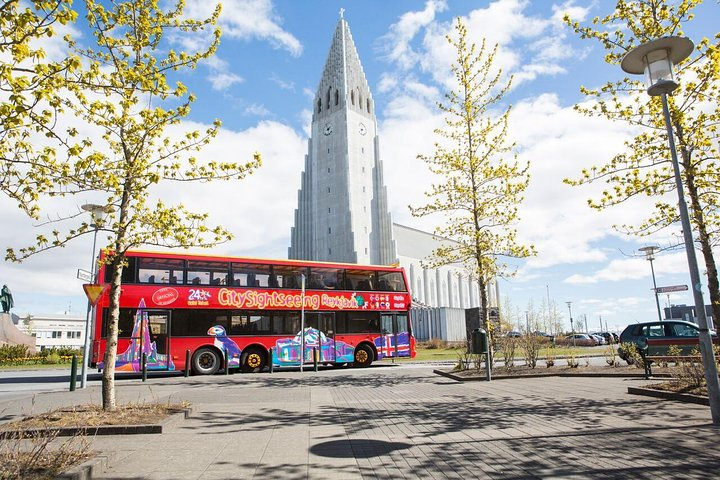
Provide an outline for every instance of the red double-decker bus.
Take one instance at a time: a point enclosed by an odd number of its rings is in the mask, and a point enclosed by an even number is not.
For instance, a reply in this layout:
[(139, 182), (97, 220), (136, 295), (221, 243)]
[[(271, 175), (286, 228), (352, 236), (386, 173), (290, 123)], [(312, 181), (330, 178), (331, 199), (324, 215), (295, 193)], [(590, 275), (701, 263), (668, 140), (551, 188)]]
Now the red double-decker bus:
[[(271, 364), (275, 367), (296, 366), (317, 361), (321, 364), (367, 366), (376, 360), (388, 357), (415, 357), (415, 347), (409, 313), (411, 301), (404, 269), (395, 267), (209, 256), (204, 255), (129, 251), (122, 278), (116, 371), (140, 371), (144, 353), (148, 370), (183, 370), (190, 368), (195, 374), (212, 374), (225, 367), (238, 368), (245, 372), (259, 372)], [(109, 295), (106, 291), (98, 302), (94, 319), (91, 365), (102, 369), (108, 326)], [(98, 283), (106, 283), (109, 273), (104, 268), (99, 271)], [(186, 365), (186, 355), (189, 350), (190, 365)]]

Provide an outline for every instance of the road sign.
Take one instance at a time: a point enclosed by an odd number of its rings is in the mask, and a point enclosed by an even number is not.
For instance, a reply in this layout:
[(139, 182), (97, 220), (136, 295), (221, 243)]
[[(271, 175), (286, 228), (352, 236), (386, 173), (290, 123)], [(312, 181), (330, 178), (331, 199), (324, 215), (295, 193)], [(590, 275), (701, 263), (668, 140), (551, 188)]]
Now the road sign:
[(109, 284), (100, 285), (96, 284), (83, 284), (83, 288), (89, 301), (92, 306), (96, 305), (100, 297), (104, 292), (108, 288)]
[(92, 280), (92, 276), (91, 272), (88, 271), (83, 269), (78, 269), (77, 274), (77, 278), (84, 281), (89, 282), (93, 281)]
[(676, 286), (658, 287), (656, 290), (657, 293), (668, 293), (672, 292), (687, 291), (689, 286), (685, 285), (674, 285)]

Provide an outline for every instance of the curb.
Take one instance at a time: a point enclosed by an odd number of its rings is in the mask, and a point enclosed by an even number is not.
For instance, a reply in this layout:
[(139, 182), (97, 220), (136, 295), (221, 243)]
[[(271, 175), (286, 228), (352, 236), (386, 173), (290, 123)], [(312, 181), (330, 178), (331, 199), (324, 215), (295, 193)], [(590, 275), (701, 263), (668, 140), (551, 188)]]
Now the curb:
[(628, 394), (647, 396), (657, 398), (664, 399), (709, 406), (709, 401), (708, 397), (682, 393), (659, 390), (649, 388), (635, 387), (628, 387)]
[[(502, 374), (492, 377), (493, 380), (503, 380), (518, 379), (533, 378), (556, 377), (577, 377), (610, 378), (645, 378), (645, 373), (630, 374), (596, 373), (540, 373), (531, 375), (510, 375)], [(469, 377), (463, 377), (438, 370), (433, 370), (433, 373), (461, 382), (470, 381), (486, 381), (485, 376)], [(656, 378), (670, 378), (670, 375), (661, 374), (653, 376)]]
[(55, 480), (91, 480), (93, 477), (93, 473), (98, 474), (107, 470), (110, 459), (110, 456), (106, 455), (98, 455), (81, 464), (61, 473), (54, 477)]
[(63, 427), (40, 429), (8, 430), (0, 431), (0, 439), (13, 439), (18, 434), (34, 436), (44, 433), (53, 433), (60, 437), (80, 435), (92, 436), (105, 435), (123, 435), (146, 434), (159, 434), (163, 433), (163, 429), (171, 426), (179, 422), (180, 420), (189, 418), (192, 412), (192, 408), (186, 408), (172, 414), (157, 424), (133, 425), (105, 425), (90, 427)]

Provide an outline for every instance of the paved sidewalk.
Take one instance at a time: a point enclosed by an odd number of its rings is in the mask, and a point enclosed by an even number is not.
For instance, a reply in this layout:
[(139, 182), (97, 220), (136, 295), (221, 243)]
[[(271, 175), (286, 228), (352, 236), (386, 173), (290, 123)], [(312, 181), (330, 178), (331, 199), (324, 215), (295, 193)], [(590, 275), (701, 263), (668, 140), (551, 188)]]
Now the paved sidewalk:
[[(627, 385), (643, 385), (646, 381), (611, 378), (543, 378), (460, 383), (432, 374), (432, 367), (403, 365), (355, 369), (332, 369), (314, 372), (153, 379), (144, 384), (136, 381), (118, 382), (118, 401), (190, 401), (195, 411), (190, 419), (178, 422), (161, 435), (135, 435), (95, 437), (92, 448), (110, 456), (109, 470), (93, 478), (120, 479), (217, 479), (253, 478), (332, 479), (391, 478), (489, 478), (494, 479), (529, 478), (636, 478), (714, 478), (720, 461), (720, 430), (711, 426), (708, 407), (627, 395)], [(34, 410), (100, 400), (98, 387), (79, 392), (56, 392), (36, 395)], [(0, 420), (30, 409), (31, 397), (0, 402)]]

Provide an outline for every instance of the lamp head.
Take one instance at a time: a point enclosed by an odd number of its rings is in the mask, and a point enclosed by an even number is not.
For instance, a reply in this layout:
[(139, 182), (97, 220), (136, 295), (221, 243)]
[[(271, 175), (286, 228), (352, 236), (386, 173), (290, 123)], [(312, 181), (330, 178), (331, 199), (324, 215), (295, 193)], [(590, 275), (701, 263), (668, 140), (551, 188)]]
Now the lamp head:
[(649, 245), (651, 246), (646, 246), (639, 249), (639, 251), (644, 252), (647, 260), (654, 260), (654, 254), (655, 252), (660, 250), (660, 247), (659, 247), (655, 245)]
[(688, 57), (694, 49), (694, 43), (687, 38), (674, 36), (661, 38), (640, 45), (628, 53), (621, 62), (621, 67), (625, 72), (633, 74), (645, 74), (648, 85), (648, 95), (655, 96), (670, 93), (679, 86), (674, 77), (674, 65)]

